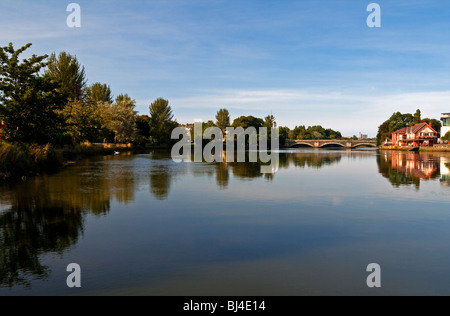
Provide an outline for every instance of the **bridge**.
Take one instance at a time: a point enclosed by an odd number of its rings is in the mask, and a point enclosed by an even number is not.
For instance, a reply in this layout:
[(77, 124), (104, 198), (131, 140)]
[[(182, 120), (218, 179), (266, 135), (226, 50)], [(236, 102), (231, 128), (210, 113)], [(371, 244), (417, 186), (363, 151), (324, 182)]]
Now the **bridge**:
[(352, 140), (347, 140), (286, 140), (284, 148), (310, 147), (315, 148), (337, 147), (341, 147), (349, 149), (360, 147), (377, 147), (377, 140)]

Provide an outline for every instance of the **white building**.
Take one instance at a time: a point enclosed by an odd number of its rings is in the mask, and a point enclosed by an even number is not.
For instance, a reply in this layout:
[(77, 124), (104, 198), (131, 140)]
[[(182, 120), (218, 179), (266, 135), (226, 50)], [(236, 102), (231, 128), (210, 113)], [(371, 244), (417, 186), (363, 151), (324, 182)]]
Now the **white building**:
[(443, 117), (441, 118), (442, 122), (441, 133), (441, 137), (444, 137), (449, 131), (450, 133), (450, 113), (442, 113)]

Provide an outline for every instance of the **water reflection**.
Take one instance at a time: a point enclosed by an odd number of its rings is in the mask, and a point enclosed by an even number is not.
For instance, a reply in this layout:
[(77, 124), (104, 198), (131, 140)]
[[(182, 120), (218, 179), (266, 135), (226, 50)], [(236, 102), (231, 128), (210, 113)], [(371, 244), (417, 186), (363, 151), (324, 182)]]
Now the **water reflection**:
[(79, 238), (83, 233), (83, 225), (85, 214), (90, 213), (97, 216), (109, 214), (112, 196), (121, 203), (127, 203), (134, 199), (134, 177), (133, 173), (123, 160), (110, 161), (112, 157), (105, 157), (97, 161), (81, 161), (76, 166), (66, 169), (55, 175), (45, 175), (30, 179), (25, 183), (15, 185), (10, 188), (2, 187), (0, 198), (0, 286), (29, 285), (31, 280), (48, 278), (50, 273), (49, 269), (41, 264), (39, 257), (45, 253), (54, 253), (61, 254), (77, 243)]
[(449, 158), (440, 154), (409, 152), (381, 152), (377, 160), (380, 173), (391, 182), (394, 187), (407, 186), (413, 186), (418, 189), (420, 188), (421, 181), (437, 180), (440, 177), (442, 185), (449, 185), (448, 176), (449, 172), (448, 165)]
[(440, 165), (441, 179), (441, 184), (444, 186), (450, 186), (450, 158), (448, 157), (441, 157)]
[[(123, 205), (134, 203), (137, 189), (144, 187), (146, 193), (155, 200), (170, 200), (170, 191), (177, 179), (189, 175), (195, 178), (212, 178), (218, 190), (228, 190), (232, 178), (242, 182), (257, 179), (273, 180), (278, 174), (261, 174), (262, 162), (248, 163), (174, 163), (167, 152), (153, 152), (147, 155), (102, 157), (78, 162), (56, 174), (40, 176), (10, 187), (3, 187), (0, 191), (0, 287), (29, 286), (35, 279), (46, 279), (50, 277), (51, 270), (41, 263), (41, 256), (48, 253), (62, 254), (71, 250), (83, 234), (86, 215), (105, 216), (109, 214), (113, 200)], [(300, 168), (312, 168), (317, 169), (339, 163), (343, 156), (343, 152), (310, 151), (303, 152), (280, 152), (279, 169)]]

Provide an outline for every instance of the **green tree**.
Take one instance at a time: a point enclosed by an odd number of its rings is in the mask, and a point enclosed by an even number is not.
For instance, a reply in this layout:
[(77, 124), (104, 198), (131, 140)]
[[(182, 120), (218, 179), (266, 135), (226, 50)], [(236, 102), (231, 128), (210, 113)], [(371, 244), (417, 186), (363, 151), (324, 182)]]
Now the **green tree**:
[(274, 116), (272, 115), (267, 115), (269, 116), (265, 117), (263, 126), (269, 128), (277, 127), (276, 126), (276, 120)]
[(413, 123), (412, 121), (411, 126), (413, 126), (422, 122), (421, 116), (421, 112), (420, 109), (417, 109), (416, 113), (413, 116)]
[(221, 109), (217, 112), (216, 117), (216, 123), (217, 127), (221, 129), (225, 136), (225, 134), (226, 128), (230, 126), (230, 118), (229, 111), (226, 109)]
[(147, 115), (141, 115), (136, 117), (136, 124), (138, 137), (145, 138), (143, 139), (148, 139), (150, 136), (150, 117)]
[(68, 102), (63, 111), (68, 131), (76, 142), (87, 141), (94, 142), (100, 138), (102, 131), (102, 118), (99, 107), (97, 103), (92, 104), (88, 103), (86, 104), (79, 100), (74, 99)]
[(440, 138), (445, 141), (450, 141), (450, 132), (448, 132), (442, 137)]
[(403, 114), (399, 112), (397, 112), (393, 114), (389, 120), (390, 121), (389, 130), (392, 133), (398, 130), (411, 125), (411, 124), (414, 120), (414, 118), (412, 114)]
[(49, 58), (48, 67), (45, 73), (60, 84), (60, 88), (61, 92), (67, 95), (69, 99), (76, 100), (74, 99), (82, 100), (84, 97), (86, 86), (86, 82), (85, 69), (79, 63), (76, 57), (62, 51), (57, 58), (54, 52)]
[(98, 83), (94, 83), (86, 89), (86, 100), (88, 103), (92, 103), (105, 102), (111, 104), (113, 103), (113, 99), (111, 90), (109, 86), (105, 84)]
[(169, 104), (169, 101), (162, 98), (159, 98), (150, 105), (150, 135), (156, 143), (162, 144), (170, 142), (172, 130), (178, 125), (173, 120), (173, 115), (172, 110)]
[(28, 44), (15, 51), (12, 42), (8, 46), (0, 48), (0, 116), (6, 125), (5, 133), (8, 140), (12, 142), (25, 143), (34, 143), (40, 145), (48, 143), (54, 140), (57, 134), (61, 131), (62, 123), (62, 118), (58, 111), (62, 109), (68, 97), (57, 91), (58, 85), (47, 75), (40, 76), (40, 70), (47, 65), (46, 60), (48, 55), (40, 56), (33, 55), (29, 59), (25, 59), (20, 63), (19, 56), (33, 44)]
[(390, 139), (392, 136), (392, 134), (390, 130), (390, 120), (388, 120), (386, 121), (378, 127), (377, 141), (378, 145), (380, 145), (388, 138)]
[(241, 127), (245, 129), (247, 129), (249, 127), (255, 127), (257, 130), (264, 125), (264, 121), (262, 119), (251, 116), (242, 116), (234, 120), (232, 126), (235, 127)]

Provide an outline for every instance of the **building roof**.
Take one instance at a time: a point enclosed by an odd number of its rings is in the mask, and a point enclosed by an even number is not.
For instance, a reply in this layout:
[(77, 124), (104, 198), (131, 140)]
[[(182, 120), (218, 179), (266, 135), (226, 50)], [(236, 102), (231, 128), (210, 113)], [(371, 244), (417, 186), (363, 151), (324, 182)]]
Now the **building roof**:
[(426, 127), (428, 127), (432, 130), (437, 133), (428, 123), (424, 122), (415, 125), (411, 127), (406, 127), (394, 132), (393, 134), (407, 134), (412, 133), (416, 134), (417, 133), (421, 130)]

